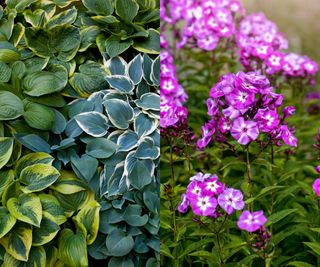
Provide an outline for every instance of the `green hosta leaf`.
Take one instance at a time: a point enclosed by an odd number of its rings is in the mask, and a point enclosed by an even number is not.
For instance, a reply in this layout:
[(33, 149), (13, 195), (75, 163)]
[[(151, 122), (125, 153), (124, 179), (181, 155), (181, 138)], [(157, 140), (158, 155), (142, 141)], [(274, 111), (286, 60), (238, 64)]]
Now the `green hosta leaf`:
[(115, 6), (116, 14), (124, 20), (131, 23), (136, 16), (138, 14), (139, 6), (135, 0), (116, 0), (115, 2)]
[(89, 182), (93, 177), (96, 172), (98, 165), (98, 160), (86, 154), (85, 154), (80, 157), (76, 156), (71, 158), (71, 164), (74, 171), (78, 177), (85, 181)]
[(28, 59), (24, 61), (25, 66), (28, 74), (41, 71), (42, 70), (46, 67), (49, 61), (49, 58), (46, 58), (34, 57), (29, 59)]
[(113, 142), (105, 138), (98, 138), (88, 142), (86, 152), (88, 155), (99, 159), (108, 158), (114, 154), (118, 146)]
[(120, 257), (111, 257), (111, 258), (108, 264), (108, 267), (134, 267), (134, 263), (133, 262), (130, 258)]
[(4, 82), (5, 83), (9, 81), (11, 77), (11, 69), (8, 65), (3, 62), (0, 61), (0, 82)]
[(52, 128), (52, 132), (56, 134), (61, 134), (65, 130), (67, 123), (65, 117), (64, 118), (63, 114), (56, 110), (54, 110), (55, 118), (54, 124)]
[(141, 216), (142, 210), (141, 206), (137, 205), (129, 205), (126, 209), (123, 216), (124, 219), (129, 225), (134, 226), (141, 226), (145, 225), (148, 221), (149, 218), (147, 214)]
[(153, 29), (149, 29), (148, 32), (149, 32), (149, 36), (146, 38), (140, 38), (140, 39), (135, 41), (133, 45), (134, 46), (132, 47), (141, 52), (151, 54), (159, 54), (160, 52), (160, 34), (157, 30)]
[(104, 102), (104, 105), (109, 118), (113, 125), (120, 129), (126, 129), (130, 126), (129, 125), (133, 119), (134, 115), (133, 108), (126, 102), (122, 100), (118, 99), (111, 99)]
[(54, 124), (55, 120), (55, 114), (52, 108), (39, 104), (28, 101), (25, 101), (24, 108), (25, 111), (23, 115), (24, 118), (30, 127), (41, 130), (51, 130)]
[(115, 1), (107, 0), (83, 0), (83, 3), (86, 8), (91, 12), (96, 14), (105, 15), (110, 15), (113, 13), (114, 9), (114, 5), (113, 2)]
[(54, 267), (58, 266), (56, 264), (58, 261), (58, 249), (56, 247), (52, 246), (48, 246), (46, 249), (46, 257), (47, 255), (46, 267)]
[(33, 134), (26, 134), (28, 135), (22, 134), (15, 134), (16, 139), (23, 145), (29, 149), (35, 152), (40, 152), (51, 153), (50, 145), (42, 138), (40, 136)]
[(304, 242), (302, 243), (308, 246), (308, 247), (312, 249), (313, 253), (314, 251), (319, 257), (320, 253), (320, 244), (315, 242)]
[(132, 94), (132, 93), (134, 89), (134, 85), (132, 81), (127, 77), (123, 75), (112, 75), (114, 76), (106, 77), (106, 79), (111, 87), (121, 92), (122, 93), (128, 94)]
[(35, 192), (41, 191), (53, 184), (58, 178), (60, 175), (59, 171), (53, 167), (49, 165), (41, 163), (38, 163), (31, 166), (29, 166), (23, 169), (20, 175), (19, 182), (24, 185), (26, 186), (21, 188), (24, 193)]
[(72, 194), (63, 194), (56, 192), (55, 191), (54, 195), (58, 200), (60, 204), (65, 210), (67, 212), (71, 214), (75, 211), (79, 210), (85, 203), (88, 197), (88, 192), (86, 191), (82, 191)]
[(9, 161), (12, 154), (13, 150), (14, 141), (13, 138), (4, 137), (0, 137), (0, 169), (4, 167), (8, 162)]
[(15, 181), (14, 181), (11, 183), (4, 189), (1, 200), (3, 205), (7, 205), (6, 204), (9, 199), (17, 197), (22, 193), (20, 189), (20, 185), (19, 182)]
[(116, 229), (113, 231), (107, 236), (106, 241), (106, 245), (109, 253), (113, 256), (114, 256), (118, 257), (127, 255), (133, 248), (134, 247), (134, 243), (133, 238), (125, 233), (121, 230), (120, 229)]
[(41, 71), (33, 73), (27, 76), (23, 81), (24, 92), (31, 96), (36, 96), (36, 97), (61, 91), (67, 84), (68, 78), (68, 73), (65, 67), (61, 65), (53, 65), (50, 67), (50, 71)]
[(30, 225), (19, 223), (14, 226), (11, 232), (9, 232), (6, 236), (1, 239), (0, 238), (0, 243), (1, 243), (3, 247), (5, 247), (7, 253), (11, 255), (14, 258), (18, 260), (27, 262), (32, 243), (32, 229)]
[(14, 26), (11, 38), (10, 37), (10, 41), (16, 48), (19, 43), (24, 35), (25, 31), (25, 27), (20, 23), (16, 23)]
[(80, 30), (81, 42), (80, 49), (79, 47), (79, 52), (83, 52), (85, 51), (91, 46), (96, 44), (96, 39), (97, 37), (101, 32), (100, 28), (96, 26), (88, 26), (90, 27), (85, 27)]
[(4, 190), (11, 184), (14, 179), (15, 175), (13, 170), (1, 170), (0, 173), (0, 196), (1, 196)]
[(15, 167), (15, 171), (19, 176), (23, 169), (29, 166), (40, 163), (48, 165), (52, 165), (54, 158), (50, 155), (46, 153), (40, 152), (36, 152), (38, 153), (30, 153), (22, 157), (17, 163)]
[(108, 118), (104, 115), (98, 112), (93, 111), (91, 112), (85, 112), (80, 114), (75, 117), (75, 119), (81, 129), (88, 134), (95, 137), (101, 137), (107, 134), (109, 126), (108, 123)]
[(33, 225), (39, 227), (41, 222), (42, 216), (42, 208), (41, 203), (39, 197), (34, 194), (22, 194), (17, 198), (10, 198), (7, 202), (7, 207), (11, 215), (15, 217), (15, 218), (19, 220)]
[(76, 176), (73, 172), (69, 171), (62, 170), (61, 172), (61, 176), (50, 188), (54, 190), (63, 194), (71, 194), (79, 192), (87, 189), (87, 187), (85, 183), (80, 180)]
[(45, 217), (43, 217), (39, 228), (35, 227), (33, 230), (32, 243), (33, 246), (41, 246), (48, 243), (56, 236), (60, 229), (59, 225), (52, 219), (51, 218), (49, 219)]
[(4, 62), (5, 63), (9, 63), (17, 61), (20, 59), (20, 54), (18, 50), (10, 43), (6, 41), (0, 41), (0, 61)]
[(58, 200), (55, 196), (46, 194), (40, 194), (39, 196), (41, 203), (43, 211), (43, 217), (45, 218), (49, 218), (59, 225), (63, 224), (67, 219), (64, 213), (64, 209), (61, 206)]
[(10, 92), (6, 91), (0, 91), (0, 120), (11, 120), (15, 119), (19, 117), (23, 114), (23, 104), (22, 102), (17, 96)]
[(36, 2), (38, 0), (6, 0), (7, 5), (12, 9), (16, 9), (18, 11), (16, 12), (21, 12), (26, 8), (30, 6), (31, 4)]
[(73, 7), (69, 9), (56, 15), (50, 19), (46, 26), (49, 28), (54, 27), (60, 25), (70, 24), (74, 23), (77, 17), (77, 9), (74, 7)]
[(61, 233), (58, 242), (58, 255), (59, 259), (63, 261), (66, 264), (71, 267), (88, 267), (88, 258), (87, 253), (86, 238), (84, 234), (80, 233), (74, 234), (72, 230), (68, 229), (64, 229)]
[(8, 208), (2, 207), (0, 207), (0, 239), (8, 233), (12, 228), (15, 224), (16, 222), (16, 218), (11, 215), (7, 209)]
[(112, 35), (105, 41), (105, 45), (106, 51), (109, 56), (111, 58), (119, 55), (128, 49), (133, 43), (134, 42), (130, 39), (125, 40), (121, 40), (119, 37)]
[(160, 109), (160, 96), (154, 93), (146, 93), (141, 96), (141, 98), (135, 101), (136, 105), (142, 109), (147, 110), (154, 110), (159, 111)]
[(91, 201), (86, 204), (74, 218), (77, 221), (83, 225), (86, 229), (87, 233), (87, 237), (86, 237), (88, 245), (92, 244), (95, 240), (97, 236), (99, 228), (99, 215), (100, 207), (99, 203), (95, 201)]
[(23, 13), (26, 22), (30, 23), (33, 27), (42, 27), (47, 20), (46, 12), (44, 10), (40, 9), (35, 9), (37, 10), (32, 11), (29, 9)]

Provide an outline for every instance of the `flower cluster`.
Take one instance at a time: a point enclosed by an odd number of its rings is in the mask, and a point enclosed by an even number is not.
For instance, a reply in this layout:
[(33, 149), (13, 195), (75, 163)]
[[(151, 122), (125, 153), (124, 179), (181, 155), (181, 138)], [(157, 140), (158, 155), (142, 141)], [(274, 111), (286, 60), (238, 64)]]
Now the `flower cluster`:
[(171, 24), (175, 23), (178, 21), (183, 20), (185, 24), (181, 34), (181, 39), (177, 46), (180, 48), (193, 42), (195, 46), (208, 51), (214, 50), (219, 42), (221, 38), (228, 38), (234, 35), (236, 29), (235, 24), (235, 15), (243, 10), (239, 0), (213, 0), (205, 1), (197, 0), (199, 1), (189, 0), (168, 0), (166, 1), (162, 1), (162, 7), (166, 6), (168, 9), (168, 15), (162, 14), (162, 19)]
[(276, 24), (266, 18), (263, 13), (256, 13), (248, 16), (240, 22), (239, 30), (236, 34), (237, 45), (239, 46), (240, 61), (247, 70), (255, 70), (260, 68), (266, 71), (267, 74), (271, 75), (276, 73), (285, 77), (290, 77), (311, 78), (312, 81), (318, 69), (317, 63), (313, 61), (306, 56), (302, 56), (294, 53), (285, 53), (280, 51), (288, 49), (288, 43), (283, 34), (279, 32)]
[(188, 211), (188, 207), (190, 206), (194, 214), (200, 216), (212, 217), (213, 218), (220, 216), (221, 214), (218, 210), (218, 206), (224, 210), (229, 216), (236, 210), (242, 210), (245, 204), (243, 200), (243, 195), (240, 190), (235, 189), (231, 188), (227, 188), (223, 183), (219, 182), (217, 175), (213, 174), (209, 174), (197, 173), (196, 175), (190, 178), (190, 182), (187, 188), (186, 193), (182, 195), (182, 201), (178, 208), (181, 213), (184, 213)]
[(283, 108), (282, 115), (278, 114), (277, 109), (282, 105), (283, 99), (283, 95), (275, 93), (270, 85), (269, 81), (266, 77), (255, 72), (244, 73), (239, 71), (237, 74), (229, 74), (222, 76), (219, 82), (210, 90), (210, 97), (207, 101), (208, 113), (212, 119), (202, 127), (202, 138), (197, 141), (198, 148), (202, 149), (206, 147), (212, 139), (218, 142), (225, 142), (229, 133), (240, 145), (246, 145), (253, 141), (257, 140), (260, 134), (265, 134), (269, 137), (268, 141), (280, 146), (283, 142), (290, 146), (297, 146), (297, 140), (293, 133), (293, 129), (288, 127), (285, 119), (292, 115), (296, 110), (291, 106)]
[(160, 115), (161, 117), (160, 122), (161, 128), (165, 128), (177, 125), (179, 122), (184, 123), (186, 119), (188, 114), (187, 109), (183, 107), (183, 103), (187, 99), (187, 95), (181, 85), (179, 85), (176, 75), (176, 71), (173, 59), (171, 55), (168, 51), (168, 46), (166, 40), (162, 34), (160, 43), (161, 47), (160, 60), (160, 95), (161, 99), (160, 108)]

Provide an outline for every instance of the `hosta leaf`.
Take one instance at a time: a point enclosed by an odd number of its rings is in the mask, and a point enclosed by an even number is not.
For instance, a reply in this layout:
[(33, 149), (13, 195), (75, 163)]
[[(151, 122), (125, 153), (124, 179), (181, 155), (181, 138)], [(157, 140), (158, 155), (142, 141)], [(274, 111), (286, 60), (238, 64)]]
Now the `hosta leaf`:
[(160, 52), (160, 34), (157, 30), (153, 29), (149, 29), (148, 32), (149, 32), (149, 36), (146, 38), (139, 38), (142, 39), (138, 41), (138, 40), (134, 42), (133, 47), (134, 48), (140, 52), (151, 54), (159, 54)]
[(132, 22), (136, 15), (138, 14), (139, 6), (135, 0), (116, 0), (115, 2), (115, 6), (116, 14), (124, 20), (128, 22)]
[(97, 236), (99, 228), (99, 215), (100, 207), (99, 203), (95, 201), (91, 201), (86, 204), (79, 212), (74, 218), (74, 219), (80, 223), (85, 227), (87, 231), (87, 235), (86, 239), (88, 245), (92, 244), (95, 240)]
[(127, 69), (127, 64), (125, 60), (121, 57), (117, 56), (118, 57), (114, 57), (105, 62), (104, 65), (109, 70), (112, 75), (126, 75)]
[(160, 96), (154, 93), (147, 93), (143, 95), (142, 94), (141, 98), (135, 101), (136, 105), (141, 108), (145, 110), (156, 110), (156, 111), (160, 110)]
[(20, 54), (18, 50), (10, 43), (6, 41), (0, 41), (0, 61), (4, 62), (5, 63), (9, 63), (17, 61), (20, 59)]
[(288, 262), (287, 266), (304, 267), (313, 267), (315, 266), (311, 264), (306, 262), (298, 261), (293, 261), (289, 263)]
[(14, 227), (11, 232), (9, 232), (6, 236), (1, 239), (0, 238), (0, 242), (5, 248), (7, 253), (11, 255), (14, 258), (18, 260), (27, 262), (32, 243), (32, 230), (31, 226), (26, 224), (19, 223), (14, 226)]
[(26, 121), (30, 127), (41, 130), (51, 130), (54, 124), (55, 120), (55, 114), (52, 108), (50, 108), (40, 104), (29, 102), (31, 101), (24, 101), (24, 111), (25, 109), (23, 116)]
[(73, 172), (69, 171), (62, 170), (61, 172), (61, 176), (50, 188), (54, 190), (63, 194), (71, 194), (79, 192), (87, 189), (87, 187), (85, 183), (80, 180), (76, 176)]
[(11, 215), (7, 209), (8, 208), (2, 207), (0, 207), (0, 239), (8, 233), (12, 228), (15, 224), (16, 222), (16, 218)]
[(95, 26), (88, 26), (90, 27), (85, 27), (80, 30), (81, 42), (79, 50), (79, 52), (83, 52), (85, 51), (91, 46), (96, 44), (96, 39), (98, 35), (99, 35), (101, 31), (99, 27)]
[(89, 156), (100, 159), (107, 158), (113, 155), (115, 152), (117, 148), (117, 145), (113, 142), (105, 138), (97, 138), (93, 140), (89, 142), (88, 141), (86, 152)]
[(26, 186), (21, 188), (24, 193), (35, 192), (41, 191), (53, 184), (58, 178), (60, 175), (59, 171), (53, 167), (49, 165), (41, 163), (38, 163), (31, 166), (29, 166), (23, 169), (20, 175), (19, 182), (24, 185)]
[(138, 142), (139, 138), (137, 134), (134, 132), (130, 130), (128, 130), (119, 136), (119, 137), (117, 141), (118, 147), (118, 151), (129, 151), (138, 146)]
[(107, 134), (109, 126), (108, 123), (108, 118), (104, 115), (98, 112), (97, 112), (91, 111), (93, 112), (85, 112), (80, 114), (75, 117), (75, 119), (81, 129), (88, 134), (95, 137), (101, 137)]
[(109, 0), (83, 0), (83, 3), (86, 8), (91, 12), (97, 14), (106, 15), (110, 15), (112, 14), (114, 10), (114, 6), (113, 1)]
[(133, 118), (134, 114), (132, 107), (126, 102), (122, 100), (118, 99), (112, 99), (104, 102), (104, 105), (109, 118), (113, 125), (120, 129), (126, 129), (130, 126), (129, 125)]
[(128, 49), (133, 43), (134, 42), (130, 39), (125, 40), (121, 40), (119, 37), (112, 35), (105, 41), (105, 45), (106, 51), (109, 56), (111, 58), (119, 55)]
[(134, 243), (133, 238), (125, 233), (121, 230), (119, 229), (115, 229), (115, 230), (111, 232), (112, 233), (108, 235), (106, 239), (106, 245), (109, 253), (113, 256), (114, 256), (118, 257), (127, 255), (133, 248), (134, 247)]
[(57, 198), (52, 195), (46, 194), (40, 194), (39, 196), (43, 211), (43, 217), (45, 218), (49, 218), (59, 225), (63, 224), (67, 219), (64, 213), (64, 209), (61, 206)]
[(19, 220), (33, 225), (39, 227), (41, 222), (42, 216), (42, 208), (41, 203), (39, 197), (34, 194), (22, 194), (17, 198), (12, 198), (7, 201), (7, 207), (11, 215), (15, 217), (15, 218)]
[(108, 264), (108, 267), (134, 267), (134, 263), (133, 262), (130, 258), (122, 257), (111, 257), (111, 258)]
[(114, 76), (106, 77), (106, 79), (111, 87), (121, 92), (122, 93), (128, 94), (132, 94), (132, 92), (134, 89), (134, 85), (132, 81), (130, 79), (123, 75), (112, 75)]
[(9, 161), (13, 151), (14, 140), (12, 138), (4, 137), (0, 137), (0, 169), (4, 167), (8, 162)]
[(63, 114), (56, 110), (52, 110), (54, 111), (55, 120), (54, 118), (54, 123), (52, 128), (52, 132), (56, 134), (60, 134), (65, 130), (67, 123), (65, 117), (64, 118)]
[(18, 141), (23, 145), (29, 149), (35, 152), (40, 152), (51, 153), (50, 145), (42, 138), (41, 137), (34, 134), (26, 134), (28, 135), (22, 134), (16, 134), (15, 136)]
[(129, 205), (126, 209), (123, 216), (124, 219), (129, 225), (134, 226), (141, 226), (145, 225), (148, 221), (149, 218), (147, 214), (141, 216), (142, 210), (141, 206), (137, 205)]
[(136, 133), (137, 133), (139, 137), (145, 136), (150, 134), (156, 130), (158, 126), (158, 122), (154, 119), (149, 118), (148, 116), (142, 113), (140, 113), (134, 120), (134, 129)]
[(160, 58), (159, 56), (153, 61), (152, 65), (152, 69), (150, 77), (151, 80), (153, 81), (154, 85), (159, 86), (160, 76), (159, 77), (160, 73)]
[(33, 246), (41, 246), (50, 242), (56, 236), (60, 229), (59, 225), (52, 219), (50, 218), (43, 217), (39, 228), (37, 227), (36, 226), (33, 230), (32, 243)]
[(134, 85), (136, 85), (140, 83), (143, 75), (142, 64), (142, 57), (139, 53), (129, 64), (128, 69), (130, 79), (133, 81)]
[(56, 27), (54, 26), (60, 25), (71, 24), (76, 20), (77, 16), (77, 9), (74, 7), (73, 7), (69, 9), (56, 15), (50, 19), (50, 21), (46, 24), (47, 28)]
[(4, 82), (5, 83), (9, 81), (11, 77), (11, 69), (8, 65), (3, 62), (0, 61), (0, 82)]
[(33, 73), (27, 76), (23, 81), (24, 92), (31, 96), (36, 96), (36, 97), (61, 91), (67, 84), (68, 78), (68, 73), (65, 67), (61, 65), (52, 65), (49, 71), (41, 71)]
[(152, 176), (150, 171), (148, 167), (144, 161), (142, 160), (135, 160), (132, 165), (133, 166), (128, 167), (128, 178), (130, 185), (136, 189), (140, 190), (145, 186), (151, 183), (152, 179)]
[(66, 264), (71, 267), (88, 267), (88, 260), (86, 242), (86, 238), (84, 234), (80, 233), (74, 234), (72, 230), (68, 229), (64, 229), (61, 233), (58, 242), (58, 255), (59, 259), (63, 261)]
[(87, 199), (88, 195), (88, 192), (86, 191), (82, 191), (72, 194), (63, 194), (56, 192), (55, 191), (54, 195), (58, 200), (60, 204), (65, 210), (67, 212), (72, 214), (75, 211), (79, 210), (84, 204)]
[(10, 39), (10, 43), (12, 43), (16, 48), (19, 43), (24, 35), (25, 31), (25, 29), (24, 25), (20, 23), (16, 23), (14, 26), (11, 38)]
[(154, 142), (152, 138), (147, 137), (142, 140), (137, 149), (135, 155), (136, 158), (143, 159), (150, 159), (154, 160), (158, 158), (160, 155), (160, 148), (154, 145)]
[(3, 192), (11, 183), (14, 179), (15, 175), (13, 170), (1, 170), (0, 173), (0, 196), (1, 196)]
[(13, 9), (16, 9), (18, 13), (19, 12), (22, 12), (25, 8), (29, 7), (32, 3), (36, 2), (38, 0), (7, 0), (6, 2), (9, 7)]
[(54, 267), (58, 266), (56, 264), (58, 261), (58, 249), (54, 246), (48, 246), (46, 249), (46, 258), (47, 256), (46, 263), (46, 267)]
[(11, 120), (15, 119), (19, 117), (23, 114), (23, 104), (22, 102), (17, 96), (10, 92), (6, 91), (0, 91), (0, 120)]
[(86, 154), (85, 154), (80, 157), (76, 156), (71, 158), (71, 162), (72, 168), (78, 177), (85, 181), (89, 182), (91, 180), (95, 173), (97, 169), (98, 165), (98, 160)]
[(21, 193), (20, 186), (19, 182), (15, 181), (14, 181), (11, 183), (4, 189), (1, 200), (3, 205), (6, 205), (7, 201), (12, 198), (18, 197)]
[(40, 9), (35, 9), (37, 10), (32, 11), (29, 9), (23, 13), (26, 22), (30, 23), (33, 27), (42, 27), (47, 20), (46, 13), (45, 11)]
[(52, 165), (54, 158), (50, 155), (46, 153), (40, 152), (36, 152), (38, 153), (30, 153), (20, 158), (15, 167), (15, 171), (19, 176), (23, 169), (29, 166), (40, 163), (48, 165)]

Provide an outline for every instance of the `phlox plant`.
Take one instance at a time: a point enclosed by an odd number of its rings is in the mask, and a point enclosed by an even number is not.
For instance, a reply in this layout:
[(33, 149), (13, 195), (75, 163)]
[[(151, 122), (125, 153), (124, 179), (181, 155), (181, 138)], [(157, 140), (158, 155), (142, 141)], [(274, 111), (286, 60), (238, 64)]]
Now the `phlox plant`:
[(231, 0), (185, 1), (163, 0), (161, 4), (161, 56), (160, 81), (161, 103), (160, 107), (161, 145), (161, 206), (160, 213), (161, 265), (166, 266), (314, 266), (320, 265), (319, 224), (320, 167), (316, 152), (319, 148), (319, 136), (315, 137), (319, 115), (319, 97), (312, 87), (316, 86), (318, 64), (309, 57), (292, 53), (288, 48), (288, 42), (279, 28), (262, 13), (248, 14), (240, 2)]

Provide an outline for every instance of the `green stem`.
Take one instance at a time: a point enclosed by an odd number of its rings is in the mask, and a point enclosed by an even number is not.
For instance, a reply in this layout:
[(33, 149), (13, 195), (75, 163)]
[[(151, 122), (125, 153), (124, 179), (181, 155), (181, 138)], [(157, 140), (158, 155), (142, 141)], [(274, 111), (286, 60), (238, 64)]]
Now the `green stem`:
[[(246, 174), (248, 186), (248, 197), (251, 198), (252, 196), (252, 187), (253, 183), (251, 171), (251, 168), (249, 154), (249, 145), (246, 150)], [(248, 204), (248, 209), (252, 212), (253, 207), (252, 202)]]

